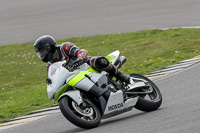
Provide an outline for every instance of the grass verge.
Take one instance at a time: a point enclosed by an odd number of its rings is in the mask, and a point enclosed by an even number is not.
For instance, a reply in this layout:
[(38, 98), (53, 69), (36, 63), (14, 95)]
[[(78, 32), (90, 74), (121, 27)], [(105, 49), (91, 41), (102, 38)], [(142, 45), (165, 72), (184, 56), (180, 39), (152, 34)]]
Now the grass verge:
[[(116, 50), (120, 50), (121, 54), (127, 56), (127, 62), (121, 69), (122, 72), (127, 73), (138, 73), (144, 75), (154, 71), (160, 70), (169, 65), (175, 64), (180, 61), (186, 59), (199, 55), (200, 45), (200, 29), (173, 29), (165, 31), (159, 30), (149, 30), (130, 33), (99, 35), (87, 37), (71, 38), (64, 40), (58, 40), (57, 44), (67, 41), (72, 42), (81, 48), (89, 50), (89, 55), (96, 56), (104, 56)], [(0, 46), (0, 55), (1, 59), (0, 66), (0, 122), (4, 122), (9, 119), (21, 116), (29, 113), (35, 110), (45, 108), (53, 105), (52, 101), (48, 99), (46, 91), (46, 85), (45, 81), (47, 74), (45, 64), (40, 61), (36, 55), (33, 48), (33, 43), (27, 43), (25, 44), (21, 44)]]

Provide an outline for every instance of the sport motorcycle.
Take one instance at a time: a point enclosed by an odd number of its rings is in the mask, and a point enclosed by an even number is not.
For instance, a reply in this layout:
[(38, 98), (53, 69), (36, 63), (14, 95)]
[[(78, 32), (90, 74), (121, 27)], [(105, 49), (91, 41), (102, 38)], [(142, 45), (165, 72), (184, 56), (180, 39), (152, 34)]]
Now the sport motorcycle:
[[(162, 97), (161, 93), (159, 89), (151, 80), (146, 77), (139, 74), (133, 73), (126, 74), (130, 76), (130, 83), (128, 84), (120, 81), (111, 75), (104, 71), (99, 72), (94, 69), (86, 63), (81, 64), (75, 68), (71, 68), (65, 65), (66, 61), (62, 61), (54, 63), (50, 66), (47, 81), (47, 89), (48, 97), (55, 103), (59, 105), (61, 111), (65, 118), (75, 125), (82, 128), (88, 129), (96, 127), (100, 124), (101, 120), (115, 116), (131, 110), (134, 108), (146, 112), (153, 111), (159, 108), (162, 102)], [(120, 56), (120, 52), (118, 50), (109, 54), (106, 58), (118, 69), (126, 62), (126, 58), (124, 56)]]

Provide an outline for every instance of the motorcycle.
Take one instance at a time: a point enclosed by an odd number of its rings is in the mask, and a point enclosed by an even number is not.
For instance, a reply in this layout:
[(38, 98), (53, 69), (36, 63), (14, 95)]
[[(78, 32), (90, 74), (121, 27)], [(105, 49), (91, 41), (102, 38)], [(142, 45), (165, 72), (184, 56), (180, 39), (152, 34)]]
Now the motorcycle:
[[(101, 119), (109, 118), (123, 113), (129, 111), (133, 110), (133, 107), (139, 110), (147, 112), (155, 110), (159, 108), (162, 102), (162, 97), (161, 93), (159, 89), (151, 80), (146, 77), (139, 74), (133, 73), (128, 74), (130, 77), (130, 84), (126, 84), (116, 79), (111, 75), (104, 71), (100, 72), (97, 71), (92, 68), (87, 63), (83, 63), (83, 64), (75, 68), (71, 68), (64, 65), (66, 61), (61, 61), (51, 65), (49, 69), (47, 84), (47, 89), (48, 97), (52, 100), (59, 105), (61, 111), (65, 118), (75, 125), (82, 128), (88, 129), (96, 127), (100, 124)], [(126, 62), (126, 58), (124, 56), (120, 56), (120, 52), (118, 50), (111, 53), (105, 57), (118, 69)]]

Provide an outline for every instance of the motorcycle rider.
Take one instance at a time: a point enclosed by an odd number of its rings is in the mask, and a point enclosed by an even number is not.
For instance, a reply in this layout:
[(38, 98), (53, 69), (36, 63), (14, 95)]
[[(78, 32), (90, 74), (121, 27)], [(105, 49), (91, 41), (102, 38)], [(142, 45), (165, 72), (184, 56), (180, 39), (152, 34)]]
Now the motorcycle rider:
[(129, 76), (126, 75), (119, 71), (109, 62), (107, 58), (101, 56), (97, 56), (91, 57), (93, 56), (88, 56), (88, 51), (84, 49), (80, 49), (74, 44), (70, 42), (65, 42), (60, 45), (56, 45), (56, 41), (55, 40), (52, 36), (48, 35), (43, 35), (36, 40), (34, 44), (34, 48), (37, 55), (40, 59), (42, 61), (46, 63), (47, 70), (49, 69), (50, 65), (58, 61), (61, 61), (66, 60), (66, 65), (70, 65), (70, 67), (74, 67), (79, 65), (83, 63), (87, 63), (88, 64), (96, 70), (99, 71), (105, 71), (112, 75), (121, 81), (126, 83), (127, 85), (130, 81)]

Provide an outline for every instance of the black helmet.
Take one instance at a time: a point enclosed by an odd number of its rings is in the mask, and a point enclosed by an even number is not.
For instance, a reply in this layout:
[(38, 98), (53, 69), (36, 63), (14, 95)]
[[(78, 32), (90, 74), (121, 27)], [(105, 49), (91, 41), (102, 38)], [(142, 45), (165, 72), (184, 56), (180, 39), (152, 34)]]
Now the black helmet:
[(45, 35), (40, 37), (35, 41), (34, 46), (34, 48), (37, 55), (40, 59), (41, 60), (44, 62), (47, 62), (53, 59), (53, 55), (55, 51), (56, 47), (55, 45), (56, 43), (54, 38), (49, 35)]

